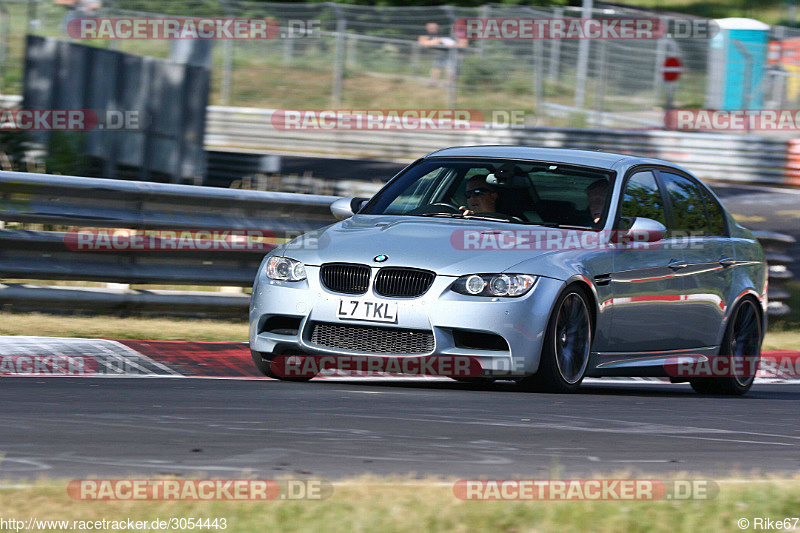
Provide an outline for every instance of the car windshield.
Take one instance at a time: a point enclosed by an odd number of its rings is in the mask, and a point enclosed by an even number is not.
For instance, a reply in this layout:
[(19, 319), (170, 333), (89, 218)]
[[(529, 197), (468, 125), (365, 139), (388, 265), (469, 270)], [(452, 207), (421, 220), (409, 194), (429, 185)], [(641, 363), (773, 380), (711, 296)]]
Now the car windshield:
[(543, 162), (477, 158), (431, 158), (411, 167), (371, 200), (359, 213), (375, 214), (494, 220), (523, 224), (601, 228), (607, 215), (613, 173), (605, 170)]

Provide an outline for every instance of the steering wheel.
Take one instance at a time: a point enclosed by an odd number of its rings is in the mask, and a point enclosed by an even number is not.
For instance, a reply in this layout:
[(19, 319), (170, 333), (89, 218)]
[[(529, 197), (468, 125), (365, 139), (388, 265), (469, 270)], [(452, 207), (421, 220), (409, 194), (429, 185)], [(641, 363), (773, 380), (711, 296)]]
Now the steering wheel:
[(454, 213), (461, 213), (460, 209), (456, 206), (452, 204), (444, 202), (438, 202), (436, 203), (430, 204), (429, 207), (442, 207), (447, 209), (446, 213), (447, 212)]

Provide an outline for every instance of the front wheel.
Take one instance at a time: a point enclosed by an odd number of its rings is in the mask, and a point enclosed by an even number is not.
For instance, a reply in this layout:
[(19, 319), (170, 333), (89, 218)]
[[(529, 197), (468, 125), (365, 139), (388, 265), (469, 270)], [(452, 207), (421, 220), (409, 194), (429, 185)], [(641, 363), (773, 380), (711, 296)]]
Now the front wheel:
[(579, 388), (587, 369), (591, 349), (592, 337), (591, 316), (586, 298), (578, 288), (568, 288), (557, 300), (547, 327), (539, 368), (536, 374), (522, 379), (519, 384), (526, 390), (543, 391), (561, 393), (573, 393)]
[(728, 377), (696, 378), (690, 381), (692, 388), (700, 394), (743, 395), (749, 391), (753, 384), (760, 354), (762, 338), (762, 327), (759, 313), (753, 300), (747, 299), (738, 304), (733, 312), (726, 330), (720, 350), (720, 356), (729, 356), (730, 362), (729, 367), (733, 373), (738, 369), (742, 370), (741, 375), (735, 375)]
[(315, 376), (294, 376), (290, 377), (277, 375), (273, 371), (271, 367), (271, 360), (265, 359), (260, 352), (251, 350), (251, 355), (254, 363), (258, 370), (264, 375), (271, 378), (283, 381), (294, 382), (306, 382), (312, 379)]

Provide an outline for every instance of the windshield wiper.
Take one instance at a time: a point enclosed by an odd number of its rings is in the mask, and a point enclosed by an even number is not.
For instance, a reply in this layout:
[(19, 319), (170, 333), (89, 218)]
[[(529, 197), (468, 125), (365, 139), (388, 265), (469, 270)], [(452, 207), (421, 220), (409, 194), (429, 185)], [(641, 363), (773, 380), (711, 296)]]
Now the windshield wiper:
[(463, 214), (459, 213), (432, 212), (434, 213), (423, 213), (412, 215), (413, 216), (434, 217), (457, 218), (464, 218)]
[(585, 226), (574, 225), (560, 224), (552, 222), (524, 222), (524, 224), (529, 225), (541, 226), (543, 227), (565, 229), (583, 230), (592, 231), (597, 231), (596, 229), (591, 227)]
[(481, 220), (497, 222), (501, 222), (515, 224), (539, 226), (551, 228), (557, 228), (583, 230), (593, 230), (594, 228), (583, 226), (560, 224), (553, 222), (535, 222), (520, 220), (515, 220), (511, 217), (507, 218), (502, 216), (474, 215), (464, 215), (460, 213), (435, 212), (431, 213), (422, 213), (411, 216), (431, 217), (452, 218), (471, 220)]
[(464, 215), (463, 218), (473, 220), (482, 220), (503, 222), (510, 223), (520, 223), (509, 218), (503, 217), (497, 217), (482, 215)]
[(573, 225), (563, 224), (552, 223), (552, 226), (547, 226), (549, 227), (553, 227), (566, 229), (587, 230), (594, 230), (594, 228), (586, 226)]

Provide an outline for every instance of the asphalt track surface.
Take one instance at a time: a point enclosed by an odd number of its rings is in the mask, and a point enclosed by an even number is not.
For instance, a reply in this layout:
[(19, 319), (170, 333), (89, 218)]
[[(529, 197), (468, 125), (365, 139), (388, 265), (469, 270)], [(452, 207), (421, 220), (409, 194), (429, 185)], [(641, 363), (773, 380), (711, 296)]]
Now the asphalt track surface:
[[(134, 374), (81, 377), (0, 377), (0, 480), (129, 476), (236, 477), (318, 476), (335, 480), (363, 474), (408, 474), (474, 478), (589, 476), (625, 471), (646, 474), (686, 472), (693, 475), (794, 474), (800, 471), (800, 429), (797, 405), (800, 395), (800, 383), (758, 382), (746, 397), (697, 396), (688, 386), (642, 380), (588, 380), (579, 394), (568, 396), (519, 392), (513, 383), (502, 382), (486, 387), (459, 383), (443, 378), (328, 378), (305, 383), (288, 383), (239, 375), (251, 371), (244, 361), (220, 353), (219, 378), (176, 377), (176, 370), (194, 368), (201, 353), (211, 363), (213, 349), (195, 347), (194, 356), (174, 342), (171, 359), (127, 356), (125, 367)], [(65, 346), (59, 353), (80, 353), (92, 346), (110, 355), (114, 341), (46, 340), (39, 338), (2, 338), (5, 353), (31, 353), (31, 346)], [(150, 347), (150, 354), (167, 352), (168, 343), (132, 345)], [(113, 354), (103, 364), (112, 364)]]

